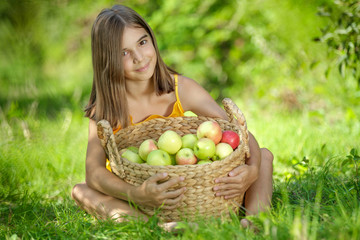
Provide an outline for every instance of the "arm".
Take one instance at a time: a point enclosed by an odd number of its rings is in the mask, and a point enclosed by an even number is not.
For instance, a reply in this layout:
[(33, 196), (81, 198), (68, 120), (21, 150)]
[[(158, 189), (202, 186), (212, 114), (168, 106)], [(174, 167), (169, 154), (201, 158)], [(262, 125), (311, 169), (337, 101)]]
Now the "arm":
[(95, 121), (90, 119), (89, 126), (89, 135), (86, 162), (86, 182), (89, 187), (110, 196), (124, 200), (131, 200), (136, 203), (141, 205), (157, 207), (164, 203), (166, 208), (172, 209), (181, 199), (184, 189), (179, 189), (172, 191), (166, 191), (172, 186), (183, 180), (183, 178), (172, 178), (165, 182), (160, 184), (156, 183), (159, 181), (168, 177), (162, 173), (157, 174), (151, 177), (138, 187), (127, 183), (106, 169), (106, 156), (103, 148), (97, 135), (97, 126)]
[[(251, 156), (250, 158), (246, 159), (246, 164), (238, 167), (232, 170), (227, 177), (220, 178), (215, 180), (216, 183), (224, 184), (214, 187), (217, 196), (225, 196), (225, 198), (231, 198), (244, 193), (258, 177), (261, 155), (259, 146), (253, 135), (249, 131), (249, 145)], [(185, 77), (181, 76), (179, 83), (179, 95), (184, 111), (191, 111), (198, 115), (213, 117), (219, 117), (228, 120), (228, 118), (225, 112), (213, 99), (206, 90), (193, 80)]]

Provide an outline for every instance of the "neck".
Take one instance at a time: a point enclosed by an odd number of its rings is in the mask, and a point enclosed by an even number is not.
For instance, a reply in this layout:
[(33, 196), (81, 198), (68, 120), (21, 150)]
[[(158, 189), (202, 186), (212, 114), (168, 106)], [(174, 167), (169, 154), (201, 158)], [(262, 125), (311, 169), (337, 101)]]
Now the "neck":
[(134, 100), (145, 99), (148, 97), (149, 97), (154, 94), (155, 91), (154, 86), (152, 81), (126, 81), (126, 87), (127, 97), (134, 99)]

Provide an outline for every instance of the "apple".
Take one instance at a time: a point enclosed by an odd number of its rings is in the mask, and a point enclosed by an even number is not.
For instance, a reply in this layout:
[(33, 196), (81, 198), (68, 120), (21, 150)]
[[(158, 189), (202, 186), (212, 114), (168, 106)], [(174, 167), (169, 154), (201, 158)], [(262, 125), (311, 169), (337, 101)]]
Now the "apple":
[(194, 134), (187, 134), (182, 137), (182, 148), (188, 148), (193, 149), (194, 146), (198, 139), (196, 135)]
[(220, 141), (222, 137), (222, 131), (220, 126), (217, 122), (213, 121), (205, 121), (198, 126), (197, 131), (197, 135), (198, 139), (203, 138), (208, 138), (212, 140), (215, 144), (218, 144)]
[(216, 150), (215, 154), (213, 158), (213, 160), (221, 160), (225, 158), (231, 154), (234, 151), (232, 147), (227, 143), (220, 143), (216, 145)]
[(126, 148), (138, 154), (139, 152), (139, 148), (138, 148), (134, 146), (129, 146), (131, 147)]
[(169, 154), (166, 152), (162, 150), (158, 149), (150, 152), (147, 158), (147, 164), (155, 166), (159, 166), (172, 165), (172, 162)]
[(125, 158), (130, 161), (132, 162), (139, 163), (144, 163), (144, 162), (138, 154), (128, 149), (124, 149), (124, 151), (122, 151), (121, 157)]
[(201, 160), (204, 160), (209, 159), (213, 157), (216, 151), (216, 146), (214, 142), (211, 139), (207, 138), (200, 138), (196, 143), (194, 147), (194, 152), (197, 158)]
[(205, 164), (212, 163), (212, 161), (210, 160), (200, 160), (200, 162), (199, 160), (197, 164)]
[(159, 149), (158, 148), (156, 144), (156, 141), (152, 139), (148, 139), (144, 141), (143, 141), (139, 147), (139, 154), (141, 158), (145, 161), (146, 161), (148, 155), (151, 151)]
[(183, 148), (179, 150), (176, 155), (176, 164), (181, 165), (183, 165), (196, 164), (197, 160), (197, 159), (195, 155), (193, 150), (189, 148)]
[(174, 131), (170, 130), (167, 130), (162, 134), (158, 140), (158, 145), (159, 149), (163, 150), (170, 154), (174, 154), (178, 152), (182, 145), (182, 143), (181, 136)]
[(229, 130), (222, 132), (222, 138), (220, 142), (224, 143), (228, 143), (233, 149), (237, 148), (240, 143), (240, 139), (239, 135), (236, 132)]

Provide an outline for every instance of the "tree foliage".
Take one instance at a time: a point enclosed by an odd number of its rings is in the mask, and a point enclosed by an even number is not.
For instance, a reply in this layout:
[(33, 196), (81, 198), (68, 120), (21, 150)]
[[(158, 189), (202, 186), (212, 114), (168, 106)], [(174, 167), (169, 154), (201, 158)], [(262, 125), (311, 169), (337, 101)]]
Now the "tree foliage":
[(356, 78), (359, 86), (360, 86), (360, 2), (357, 0), (335, 0), (334, 2), (323, 6), (319, 9), (319, 15), (328, 19), (328, 23), (325, 28), (322, 29), (322, 36), (314, 40), (317, 40), (327, 44), (331, 53), (335, 53), (337, 56), (337, 64), (339, 71), (344, 78), (348, 69), (352, 75)]

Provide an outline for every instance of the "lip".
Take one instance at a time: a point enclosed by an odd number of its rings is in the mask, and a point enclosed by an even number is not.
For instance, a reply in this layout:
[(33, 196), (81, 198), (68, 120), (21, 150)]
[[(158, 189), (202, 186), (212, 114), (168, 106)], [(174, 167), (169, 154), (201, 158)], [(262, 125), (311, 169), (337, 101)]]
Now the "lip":
[(147, 63), (145, 66), (137, 69), (135, 71), (139, 72), (143, 72), (147, 70), (150, 64), (151, 63)]

